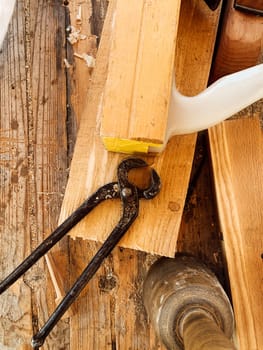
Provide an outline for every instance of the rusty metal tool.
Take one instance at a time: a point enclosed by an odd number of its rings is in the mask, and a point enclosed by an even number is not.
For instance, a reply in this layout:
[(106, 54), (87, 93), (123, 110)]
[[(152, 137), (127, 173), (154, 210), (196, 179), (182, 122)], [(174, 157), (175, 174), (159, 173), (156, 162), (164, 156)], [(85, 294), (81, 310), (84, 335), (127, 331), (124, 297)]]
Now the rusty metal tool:
[(32, 346), (35, 350), (42, 346), (46, 338), (56, 324), (75, 300), (96, 272), (104, 260), (110, 253), (137, 217), (139, 212), (139, 199), (152, 199), (160, 192), (160, 178), (154, 169), (151, 169), (151, 179), (149, 187), (145, 189), (140, 189), (128, 180), (128, 172), (134, 168), (146, 167), (147, 163), (143, 160), (138, 158), (129, 158), (122, 161), (119, 165), (117, 171), (118, 181), (107, 184), (101, 187), (87, 199), (48, 237), (8, 276), (0, 283), (0, 295), (9, 287), (42, 257), (68, 232), (94, 208), (103, 201), (109, 199), (120, 198), (122, 202), (122, 215), (118, 223), (100, 248), (58, 306), (46, 323), (32, 339)]
[(144, 284), (143, 298), (146, 309), (150, 318), (159, 337), (168, 350), (232, 350), (236, 349), (234, 345), (230, 339), (233, 335), (234, 327), (234, 318), (232, 308), (228, 298), (222, 287), (214, 274), (201, 262), (192, 256), (182, 255), (177, 255), (174, 259), (168, 258), (162, 258), (153, 264), (149, 271)]

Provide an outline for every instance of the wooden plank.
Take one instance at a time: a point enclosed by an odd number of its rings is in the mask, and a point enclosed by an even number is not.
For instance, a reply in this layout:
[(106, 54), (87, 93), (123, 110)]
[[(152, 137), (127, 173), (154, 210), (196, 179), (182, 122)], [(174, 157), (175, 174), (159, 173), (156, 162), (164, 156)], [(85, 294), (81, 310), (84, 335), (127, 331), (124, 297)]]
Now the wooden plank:
[[(91, 281), (74, 306), (73, 313), (70, 319), (70, 347), (75, 350), (82, 349), (115, 349), (118, 347), (125, 349), (131, 348), (152, 349), (163, 349), (156, 338), (156, 335), (147, 320), (140, 296), (141, 296), (143, 278), (151, 261), (144, 253), (127, 250), (113, 253), (105, 262), (101, 268)], [(76, 280), (82, 271), (98, 249), (100, 245), (99, 243), (80, 239), (70, 240), (70, 280), (71, 284)], [(81, 91), (81, 85), (88, 76), (89, 72), (80, 70), (81, 61), (75, 60), (76, 69), (70, 70), (73, 82), (77, 80)], [(100, 36), (100, 32), (98, 28), (98, 24), (94, 25), (93, 21), (101, 14), (101, 7), (104, 7), (104, 0), (93, 3), (92, 21), (90, 24), (94, 33)], [(76, 98), (72, 98), (71, 103), (75, 111)], [(82, 17), (85, 22), (91, 16), (89, 14), (88, 18)], [(77, 79), (80, 73), (82, 76), (82, 80)], [(101, 52), (104, 46), (102, 41)], [(105, 27), (109, 26), (106, 22)], [(89, 4), (89, 0), (85, 1)]]
[[(137, 148), (133, 148), (134, 140), (149, 144), (153, 143), (158, 145), (163, 144), (165, 140), (168, 111), (173, 72), (176, 36), (180, 6), (180, 0), (175, 1), (171, 0), (165, 2), (159, 1), (151, 2), (143, 0), (134, 0), (129, 2), (117, 1), (112, 26), (112, 36), (109, 57), (108, 70), (103, 97), (102, 108), (101, 135), (105, 145), (108, 150), (119, 152), (119, 141), (123, 148), (127, 143), (127, 152), (133, 153)], [(140, 152), (140, 143), (135, 142), (136, 146)], [(127, 41), (127, 32), (129, 37)], [(146, 154), (148, 149), (146, 145)]]
[[(236, 115), (234, 120), (225, 122), (209, 131), (210, 144), (217, 197), (221, 226), (224, 240), (225, 258), (227, 264), (236, 320), (239, 349), (262, 349), (262, 334), (261, 330), (263, 319), (259, 312), (263, 305), (262, 283), (263, 273), (260, 269), (262, 248), (262, 235), (259, 228), (262, 223), (262, 154), (262, 136), (257, 115), (262, 113), (262, 103), (258, 102)], [(262, 53), (263, 18), (258, 16), (235, 10), (233, 0), (227, 2), (227, 7), (224, 14), (220, 39), (211, 74), (210, 81), (214, 81), (222, 76), (254, 65), (259, 63)]]
[(262, 331), (263, 317), (261, 312), (263, 305), (262, 280), (263, 280), (262, 259), (263, 246), (262, 231), (263, 217), (262, 213), (263, 193), (263, 158), (262, 154), (263, 144), (263, 136), (258, 117), (228, 121), (212, 128), (209, 132), (217, 199), (229, 275), (235, 314), (238, 339), (240, 350), (250, 349), (257, 350), (263, 348), (263, 335)]
[[(150, 157), (146, 160), (154, 166), (162, 178), (163, 188), (159, 196), (155, 200), (141, 203), (140, 216), (121, 242), (122, 246), (137, 249), (168, 256), (173, 256), (176, 246), (177, 236), (180, 224), (192, 161), (196, 134), (172, 138), (164, 153), (154, 158)], [(87, 104), (83, 112), (67, 187), (61, 213), (61, 220), (66, 217), (91, 193), (98, 187), (114, 179), (116, 166), (124, 156), (106, 152), (99, 137), (100, 103), (106, 77), (109, 47), (102, 49), (104, 44), (101, 43), (100, 51), (88, 96)], [(176, 66), (178, 86), (183, 93), (196, 93), (205, 87), (210, 66), (217, 26), (219, 11), (211, 12), (204, 3), (185, 4), (181, 13), (178, 36)], [(71, 232), (71, 237), (81, 237), (102, 242), (119, 219), (119, 203), (112, 201), (99, 206)], [(109, 43), (111, 33), (109, 25), (104, 32), (105, 42)], [(197, 50), (193, 52), (193, 45)]]
[[(63, 54), (65, 13), (60, 1), (51, 2), (18, 0), (8, 34), (0, 55), (0, 68), (1, 72), (0, 89), (0, 169), (1, 173), (0, 198), (0, 253), (1, 279), (9, 273), (57, 225), (58, 214), (67, 177), (67, 148), (65, 128), (66, 107), (66, 85), (63, 64)], [(30, 342), (32, 332), (42, 325), (53, 308), (55, 297), (46, 267), (41, 260), (21, 279), (0, 297), (0, 349), (31, 349)], [(61, 322), (48, 340), (43, 349), (56, 348), (58, 343), (67, 350), (68, 340), (67, 323)]]
[[(69, 163), (72, 156), (78, 127), (80, 119), (80, 115), (86, 102), (86, 97), (93, 69), (88, 64), (87, 60), (85, 59), (87, 55), (95, 61), (97, 49), (97, 36), (91, 33), (91, 26), (90, 19), (92, 16), (92, 5), (90, 0), (83, 1), (73, 0), (65, 8), (66, 14), (66, 18), (65, 22), (67, 35), (66, 48), (66, 57), (64, 60), (66, 70), (67, 84), (67, 143)], [(71, 267), (67, 264), (68, 254), (63, 250), (59, 244), (52, 249), (52, 253), (45, 256), (48, 267), (56, 294), (56, 304), (58, 305), (62, 300), (66, 290), (70, 287), (68, 272)], [(66, 318), (76, 311), (74, 304), (67, 313), (62, 318)], [(107, 5), (101, 4), (100, 12), (102, 7)], [(61, 261), (63, 262), (62, 268)]]

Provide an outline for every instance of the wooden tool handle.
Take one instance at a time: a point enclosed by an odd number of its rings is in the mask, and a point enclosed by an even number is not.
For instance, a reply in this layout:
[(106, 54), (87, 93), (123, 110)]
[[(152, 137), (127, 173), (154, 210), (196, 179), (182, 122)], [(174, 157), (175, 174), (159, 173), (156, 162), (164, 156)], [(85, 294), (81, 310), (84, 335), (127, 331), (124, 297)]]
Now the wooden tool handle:
[(235, 0), (227, 0), (221, 27), (220, 39), (217, 44), (216, 52), (209, 80), (211, 83), (228, 74), (230, 74), (255, 65), (260, 62), (260, 60), (262, 53), (262, 49), (263, 17), (237, 10), (234, 6)]
[(184, 346), (185, 350), (234, 350), (235, 348), (233, 344), (226, 336), (220, 328), (213, 319), (208, 316), (205, 312), (201, 311), (195, 311), (188, 314), (185, 319), (183, 325), (183, 336)]

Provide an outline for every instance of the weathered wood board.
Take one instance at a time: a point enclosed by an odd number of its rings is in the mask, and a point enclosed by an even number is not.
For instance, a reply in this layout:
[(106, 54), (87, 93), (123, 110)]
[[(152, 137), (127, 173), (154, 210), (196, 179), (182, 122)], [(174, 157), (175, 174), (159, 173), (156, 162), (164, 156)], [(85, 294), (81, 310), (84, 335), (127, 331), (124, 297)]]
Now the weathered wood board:
[[(191, 168), (196, 134), (172, 138), (165, 151), (158, 156), (146, 158), (149, 164), (154, 166), (160, 175), (163, 183), (162, 190), (158, 197), (151, 201), (140, 203), (140, 216), (121, 242), (121, 246), (132, 248), (167, 256), (173, 256), (176, 249), (176, 244), (188, 183)], [(111, 19), (108, 17), (108, 25), (104, 29), (96, 64), (87, 98), (87, 104), (83, 112), (71, 167), (70, 174), (61, 213), (60, 221), (67, 217), (84, 199), (98, 187), (115, 179), (115, 172), (117, 165), (124, 156), (108, 152), (104, 149), (99, 136), (102, 93), (105, 83), (111, 32)], [(198, 1), (193, 3), (185, 3), (182, 8), (179, 23), (175, 67), (178, 88), (184, 93), (189, 95), (197, 93), (205, 88), (210, 68), (218, 22), (219, 12), (211, 12), (204, 3)], [(119, 203), (111, 201), (99, 206), (71, 232), (71, 237), (81, 237), (102, 242), (118, 220), (120, 214)], [(114, 6), (113, 0), (110, 6)]]
[(74, 138), (76, 136), (76, 132), (78, 128), (81, 114), (86, 103), (86, 98), (95, 59), (97, 50), (97, 40), (96, 35), (91, 35), (91, 28), (90, 19), (92, 15), (92, 6), (91, 1), (82, 1), (74, 0), (69, 2), (68, 9), (68, 21), (66, 30), (67, 32), (67, 60), (69, 65), (67, 69), (68, 83), (68, 97), (70, 104), (70, 112), (72, 115), (72, 122), (76, 124), (71, 126), (70, 128)]
[[(68, 173), (66, 125), (66, 85), (63, 62), (65, 34), (65, 10), (60, 1), (36, 1), (18, 0), (14, 15), (10, 25), (8, 35), (0, 52), (0, 214), (0, 273), (2, 279), (30, 253), (57, 224), (58, 216)], [(44, 260), (41, 260), (22, 278), (0, 297), (0, 349), (31, 349), (30, 340), (34, 331), (43, 324), (53, 309), (55, 296)], [(69, 341), (69, 328), (67, 323), (61, 322), (52, 333), (43, 349), (55, 349), (59, 343), (61, 348), (67, 349)]]
[[(70, 338), (71, 348), (75, 350), (94, 349), (104, 349), (111, 350), (119, 348), (122, 349), (138, 349), (165, 350), (159, 340), (150, 323), (143, 305), (142, 298), (142, 286), (148, 270), (157, 257), (141, 252), (129, 249), (116, 248), (112, 254), (107, 259), (79, 298), (76, 303), (76, 308), (77, 312), (71, 317), (71, 336)], [(88, 262), (100, 246), (98, 243), (76, 238), (76, 240), (71, 240), (71, 274), (72, 282), (77, 278)]]
[(219, 214), (224, 243), (227, 264), (235, 314), (238, 341), (240, 350), (258, 350), (263, 348), (263, 335), (262, 331), (263, 319), (262, 311), (263, 303), (262, 283), (263, 279), (262, 257), (263, 247), (262, 231), (263, 219), (262, 207), (263, 203), (263, 134), (259, 124), (259, 119), (254, 114), (254, 117), (228, 121), (213, 128), (209, 131), (212, 158)]

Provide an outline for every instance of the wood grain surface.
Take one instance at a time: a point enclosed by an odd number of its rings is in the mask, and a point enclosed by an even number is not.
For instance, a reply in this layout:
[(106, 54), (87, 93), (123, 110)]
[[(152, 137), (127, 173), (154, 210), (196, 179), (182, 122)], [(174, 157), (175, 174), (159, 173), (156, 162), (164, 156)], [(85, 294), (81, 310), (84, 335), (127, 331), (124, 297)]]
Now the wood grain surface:
[[(101, 138), (122, 139), (133, 140), (150, 142), (163, 145), (165, 139), (171, 87), (172, 83), (175, 51), (180, 5), (181, 0), (161, 2), (163, 1), (148, 2), (143, 0), (135, 0), (128, 3), (117, 1), (112, 24), (111, 43), (108, 62), (108, 69), (102, 103)], [(127, 40), (127, 33), (130, 39)], [(115, 152), (119, 152), (118, 147)]]
[[(65, 34), (64, 36), (65, 10), (60, 1), (36, 1), (18, 0), (10, 26), (8, 34), (0, 54), (0, 127), (0, 236), (0, 252), (1, 280), (41, 242), (46, 234), (56, 227), (60, 207), (67, 178), (67, 143), (65, 126), (66, 120), (66, 87), (63, 63)], [(43, 258), (22, 278), (0, 297), (0, 349), (31, 349), (30, 340), (33, 332), (41, 326), (54, 306), (54, 293)], [(62, 348), (67, 349), (69, 335), (67, 323), (61, 322), (48, 340), (44, 349)]]
[(263, 160), (262, 156), (263, 142), (263, 136), (258, 117), (244, 118), (225, 122), (211, 129), (209, 134), (219, 213), (223, 236), (232, 295), (233, 299), (239, 345), (241, 349), (259, 350), (263, 347), (262, 327), (263, 321), (261, 309), (263, 304), (262, 281), (263, 277), (262, 260), (263, 245), (262, 236), (262, 230), (263, 218), (262, 214), (263, 192)]

